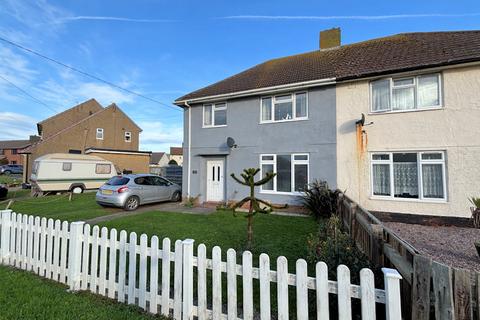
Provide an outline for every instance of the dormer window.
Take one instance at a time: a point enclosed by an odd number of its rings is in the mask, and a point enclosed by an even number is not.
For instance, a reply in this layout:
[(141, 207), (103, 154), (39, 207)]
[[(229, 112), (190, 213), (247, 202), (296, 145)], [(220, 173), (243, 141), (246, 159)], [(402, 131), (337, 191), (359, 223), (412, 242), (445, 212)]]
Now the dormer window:
[(372, 112), (396, 112), (437, 108), (441, 108), (441, 95), (440, 74), (428, 74), (425, 75), (397, 78), (389, 78), (381, 79), (371, 82), (371, 108)]
[(104, 129), (102, 128), (97, 128), (96, 131), (96, 139), (99, 140), (103, 140), (104, 138)]
[(281, 122), (286, 121), (303, 120), (308, 118), (307, 97), (306, 91), (293, 94), (285, 94), (269, 97), (263, 97), (261, 100), (261, 123)]

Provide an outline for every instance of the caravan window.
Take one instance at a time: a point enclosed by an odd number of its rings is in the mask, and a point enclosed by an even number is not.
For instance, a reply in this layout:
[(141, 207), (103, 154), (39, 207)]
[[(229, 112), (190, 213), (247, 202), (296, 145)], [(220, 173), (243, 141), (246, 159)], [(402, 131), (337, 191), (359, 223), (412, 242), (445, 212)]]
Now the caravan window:
[(96, 164), (96, 171), (95, 169), (96, 174), (107, 174), (111, 173), (111, 165), (109, 164)]
[(62, 165), (62, 170), (65, 171), (71, 171), (72, 169), (72, 163), (70, 162), (64, 162)]

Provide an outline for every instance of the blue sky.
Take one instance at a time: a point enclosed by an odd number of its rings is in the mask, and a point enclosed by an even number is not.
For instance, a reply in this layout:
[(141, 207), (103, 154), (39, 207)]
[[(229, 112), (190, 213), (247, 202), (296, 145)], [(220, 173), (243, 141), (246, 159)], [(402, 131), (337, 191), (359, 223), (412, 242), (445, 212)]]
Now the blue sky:
[[(334, 27), (341, 27), (343, 44), (402, 32), (480, 29), (480, 3), (476, 1), (328, 1), (160, 1), (146, 0), (140, 1), (98, 0), (66, 1), (40, 0), (36, 1), (0, 0), (0, 36), (8, 39), (133, 91), (138, 92), (168, 105), (179, 96), (229, 76), (268, 59), (310, 51), (318, 48), (318, 31)], [(95, 98), (105, 106), (114, 101), (145, 130), (141, 135), (142, 150), (165, 151), (171, 145), (180, 145), (182, 141), (182, 112), (122, 91), (68, 70), (15, 48), (0, 41), (0, 75), (42, 102), (35, 101), (4, 80), (0, 79), (0, 139), (21, 139), (35, 133), (35, 123), (90, 98)]]

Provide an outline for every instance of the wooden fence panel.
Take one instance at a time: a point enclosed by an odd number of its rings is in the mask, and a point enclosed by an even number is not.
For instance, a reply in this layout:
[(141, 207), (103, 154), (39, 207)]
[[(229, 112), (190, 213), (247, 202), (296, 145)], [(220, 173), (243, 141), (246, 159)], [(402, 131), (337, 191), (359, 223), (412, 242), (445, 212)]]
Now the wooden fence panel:
[(442, 264), (436, 262), (432, 262), (433, 295), (434, 302), (435, 314), (436, 319), (446, 319), (444, 320), (454, 319), (454, 309), (452, 277), (453, 276), (451, 268)]
[(473, 318), (473, 312), (471, 302), (471, 298), (472, 294), (471, 289), (471, 283), (470, 272), (466, 270), (454, 269), (454, 299), (455, 319), (469, 320)]

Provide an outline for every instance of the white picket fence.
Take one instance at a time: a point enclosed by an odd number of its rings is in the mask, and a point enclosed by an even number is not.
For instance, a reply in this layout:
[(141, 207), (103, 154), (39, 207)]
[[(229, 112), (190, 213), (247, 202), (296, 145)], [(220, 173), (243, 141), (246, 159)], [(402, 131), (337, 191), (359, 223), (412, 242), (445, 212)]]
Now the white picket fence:
[[(277, 258), (277, 271), (271, 270), (269, 255), (260, 254), (258, 268), (253, 267), (252, 254), (248, 251), (243, 252), (241, 264), (237, 264), (237, 255), (234, 249), (227, 249), (226, 262), (222, 261), (222, 253), (219, 247), (213, 247), (211, 259), (207, 258), (206, 245), (200, 244), (194, 257), (194, 240), (176, 241), (172, 252), (170, 239), (166, 238), (161, 243), (156, 235), (149, 239), (145, 234), (141, 235), (138, 243), (137, 234), (133, 232), (127, 236), (127, 231), (110, 230), (78, 222), (71, 223), (14, 213), (10, 210), (2, 210), (0, 224), (0, 260), (2, 264), (34, 272), (43, 277), (67, 284), (71, 290), (87, 290), (123, 302), (136, 305), (154, 314), (172, 315), (174, 319), (230, 319), (252, 319), (258, 311), (261, 320), (272, 319), (272, 300), (276, 299), (278, 312), (273, 316), (279, 319), (287, 319), (291, 316), (289, 304), (289, 288), (295, 287), (296, 319), (329, 319), (329, 293), (337, 295), (338, 319), (352, 319), (352, 299), (361, 299), (361, 315), (363, 319), (376, 319), (376, 304), (386, 304), (386, 319), (401, 320), (400, 293), (400, 274), (395, 270), (384, 268), (385, 290), (375, 288), (373, 272), (367, 268), (360, 272), (361, 286), (350, 284), (350, 270), (341, 264), (337, 269), (337, 281), (329, 281), (327, 266), (322, 262), (317, 263), (315, 277), (307, 276), (307, 262), (302, 259), (297, 260), (295, 274), (289, 273), (286, 257)], [(259, 302), (260, 310), (254, 311), (254, 279), (258, 279), (260, 293)], [(222, 297), (222, 276), (226, 273), (226, 297)], [(271, 282), (276, 283), (277, 297), (271, 296)], [(241, 276), (242, 290), (238, 290), (237, 276)], [(316, 294), (313, 302), (308, 299), (309, 292)], [(194, 281), (196, 281), (196, 296), (194, 300)], [(211, 299), (207, 299), (207, 292), (211, 293)], [(316, 304), (312, 309), (308, 302)]]

